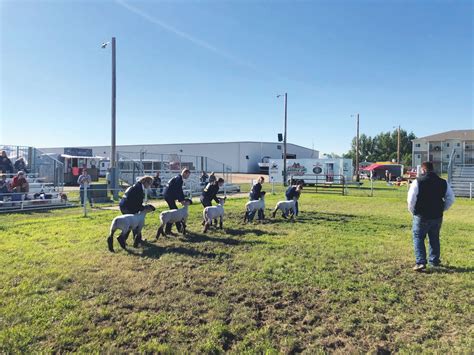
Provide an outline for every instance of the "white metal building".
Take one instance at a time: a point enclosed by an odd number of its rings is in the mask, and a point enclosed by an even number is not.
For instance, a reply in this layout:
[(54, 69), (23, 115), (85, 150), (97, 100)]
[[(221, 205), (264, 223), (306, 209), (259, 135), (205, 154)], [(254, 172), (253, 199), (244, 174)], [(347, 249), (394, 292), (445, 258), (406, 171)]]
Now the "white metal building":
[[(117, 145), (117, 152), (130, 152), (137, 153), (144, 152), (148, 154), (172, 154), (185, 155), (204, 156), (215, 160), (225, 164), (231, 167), (233, 172), (244, 173), (259, 173), (259, 168), (258, 164), (263, 158), (276, 159), (281, 159), (283, 156), (283, 143), (243, 141), (239, 142), (196, 143), (162, 144), (132, 145)], [(299, 159), (310, 158), (319, 158), (319, 151), (288, 143), (287, 146), (287, 158)], [(93, 150), (93, 155), (99, 156), (110, 157), (111, 146), (90, 146), (81, 148), (89, 148)], [(44, 153), (56, 153), (60, 154), (64, 153), (64, 147), (56, 148), (40, 148)]]

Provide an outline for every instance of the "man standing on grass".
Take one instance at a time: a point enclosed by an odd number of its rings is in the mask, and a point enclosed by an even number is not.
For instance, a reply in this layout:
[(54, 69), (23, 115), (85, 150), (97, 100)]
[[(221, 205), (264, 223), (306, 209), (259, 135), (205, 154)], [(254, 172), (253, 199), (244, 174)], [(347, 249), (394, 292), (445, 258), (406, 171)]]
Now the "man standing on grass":
[(408, 194), (407, 202), (409, 211), (413, 214), (413, 239), (416, 262), (413, 271), (423, 271), (426, 267), (427, 262), (426, 257), (426, 251), (424, 241), (427, 233), (429, 238), (429, 262), (431, 266), (439, 266), (441, 262), (440, 257), (440, 229), (442, 224), (443, 212), (449, 209), (453, 203), (455, 198), (452, 190), (448, 183), (437, 175), (433, 170), (433, 164), (430, 162), (423, 162), (421, 166), (421, 171), (422, 175), (411, 184)]

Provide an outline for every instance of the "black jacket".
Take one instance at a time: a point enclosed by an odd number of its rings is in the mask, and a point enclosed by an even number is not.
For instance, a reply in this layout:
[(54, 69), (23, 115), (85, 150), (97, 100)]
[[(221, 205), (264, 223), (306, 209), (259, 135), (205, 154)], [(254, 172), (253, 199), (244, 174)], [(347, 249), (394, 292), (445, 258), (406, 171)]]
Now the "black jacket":
[(13, 173), (13, 167), (12, 163), (10, 159), (6, 157), (1, 157), (0, 155), (0, 171), (1, 171), (5, 173), (9, 173), (9, 174)]
[(183, 185), (183, 179), (181, 175), (179, 174), (168, 181), (168, 185), (164, 192), (164, 198), (168, 200), (174, 200), (183, 201), (185, 197), (182, 189)]
[(427, 219), (435, 219), (443, 217), (444, 205), (444, 200), (447, 190), (447, 182), (434, 173), (431, 172), (417, 179), (418, 187), (418, 193), (414, 211), (414, 215), (420, 216)]
[(209, 202), (213, 200), (219, 203), (219, 199), (217, 198), (217, 194), (219, 191), (219, 186), (217, 182), (213, 183), (214, 184), (208, 183), (207, 185), (204, 189), (201, 196), (201, 199)]
[(261, 195), (261, 193), (262, 185), (261, 184), (257, 182), (258, 183), (254, 184), (250, 193), (250, 199), (252, 200), (256, 200), (260, 199)]
[(287, 190), (285, 194), (287, 200), (291, 200), (296, 196), (298, 196), (298, 192), (296, 190), (296, 186), (290, 186)]
[(138, 182), (128, 189), (128, 190), (123, 197), (120, 202), (120, 206), (126, 208), (130, 213), (135, 214), (144, 209), (143, 203), (144, 197), (144, 192), (142, 182)]

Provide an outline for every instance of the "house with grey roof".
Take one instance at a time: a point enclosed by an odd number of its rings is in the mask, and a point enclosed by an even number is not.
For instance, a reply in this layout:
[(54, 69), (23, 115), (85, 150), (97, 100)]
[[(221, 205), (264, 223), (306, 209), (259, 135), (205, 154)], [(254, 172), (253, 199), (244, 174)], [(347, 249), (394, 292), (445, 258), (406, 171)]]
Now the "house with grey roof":
[(447, 172), (449, 162), (452, 154), (453, 164), (474, 164), (474, 129), (470, 130), (454, 130), (419, 138), (412, 140), (412, 161), (413, 166), (419, 165), (424, 161), (431, 161), (434, 165), (435, 169), (438, 173), (443, 172)]

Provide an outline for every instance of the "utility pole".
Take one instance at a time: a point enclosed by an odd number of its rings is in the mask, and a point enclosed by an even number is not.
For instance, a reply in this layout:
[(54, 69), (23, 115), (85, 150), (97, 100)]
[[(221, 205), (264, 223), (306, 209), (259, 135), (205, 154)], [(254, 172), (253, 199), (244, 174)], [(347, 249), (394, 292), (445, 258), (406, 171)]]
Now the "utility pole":
[(357, 125), (356, 144), (356, 172), (355, 170), (356, 176), (356, 181), (358, 182), (360, 181), (359, 172), (359, 112), (356, 117), (357, 117)]
[(397, 164), (400, 164), (400, 124), (398, 127), (398, 132), (397, 149)]
[(118, 200), (118, 175), (116, 159), (116, 38), (112, 36), (112, 86), (111, 109), (111, 177), (113, 196), (114, 200)]
[(285, 111), (284, 131), (284, 168), (283, 172), (284, 176), (284, 186), (287, 186), (287, 93), (285, 93), (284, 111)]

